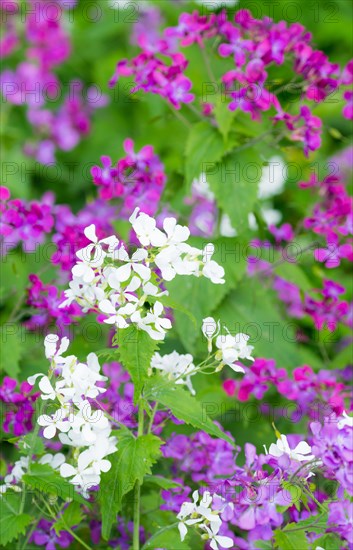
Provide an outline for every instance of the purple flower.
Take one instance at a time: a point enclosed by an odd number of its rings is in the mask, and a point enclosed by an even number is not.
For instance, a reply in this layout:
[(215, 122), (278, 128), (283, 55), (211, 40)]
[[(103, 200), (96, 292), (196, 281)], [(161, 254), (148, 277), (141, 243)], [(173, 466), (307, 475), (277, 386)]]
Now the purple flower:
[(68, 548), (72, 542), (73, 538), (70, 534), (65, 531), (61, 531), (59, 535), (57, 535), (53, 527), (53, 522), (41, 519), (38, 524), (35, 530), (31, 536), (30, 541), (33, 542), (38, 546), (45, 546), (45, 550), (56, 550), (57, 547), (62, 548)]

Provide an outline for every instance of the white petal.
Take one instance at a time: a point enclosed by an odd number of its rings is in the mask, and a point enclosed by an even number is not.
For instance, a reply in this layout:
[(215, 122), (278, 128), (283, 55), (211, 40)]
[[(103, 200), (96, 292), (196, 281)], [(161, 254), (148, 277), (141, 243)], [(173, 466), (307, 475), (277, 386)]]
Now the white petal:
[(99, 304), (99, 308), (103, 313), (110, 314), (116, 314), (116, 309), (108, 299), (100, 301)]
[(72, 465), (65, 463), (61, 465), (60, 470), (60, 475), (65, 478), (68, 477), (70, 477), (76, 474), (77, 472), (77, 471)]
[(27, 382), (31, 385), (34, 386), (37, 379), (37, 378), (42, 377), (45, 375), (41, 373), (37, 373), (37, 374), (31, 376), (27, 378)]
[(85, 228), (84, 231), (85, 236), (92, 242), (96, 244), (98, 240), (96, 234), (96, 229), (94, 224), (91, 224), (91, 225)]
[(57, 343), (59, 339), (58, 335), (52, 334), (50, 334), (46, 336), (44, 341), (45, 353), (46, 358), (52, 358), (56, 353)]
[(56, 432), (56, 427), (54, 423), (52, 423), (45, 428), (43, 432), (43, 436), (47, 439), (51, 439), (55, 436)]
[(184, 523), (179, 523), (178, 526), (179, 531), (181, 540), (183, 542), (187, 533), (187, 529)]
[(231, 548), (233, 545), (233, 541), (230, 537), (224, 536), (218, 536), (217, 535), (216, 540), (221, 547), (226, 548)]

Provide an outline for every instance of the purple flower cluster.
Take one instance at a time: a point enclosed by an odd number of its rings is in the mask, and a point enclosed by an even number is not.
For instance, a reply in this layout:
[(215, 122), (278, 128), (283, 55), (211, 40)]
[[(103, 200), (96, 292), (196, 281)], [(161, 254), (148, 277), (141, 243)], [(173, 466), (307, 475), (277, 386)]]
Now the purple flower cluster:
[(252, 395), (260, 401), (267, 392), (274, 388), (287, 399), (297, 404), (297, 410), (293, 413), (294, 417), (306, 415), (314, 419), (318, 419), (318, 412), (322, 411), (326, 416), (332, 413), (341, 414), (345, 409), (345, 400), (349, 399), (352, 403), (352, 392), (343, 379), (339, 380), (338, 374), (327, 370), (322, 370), (317, 373), (308, 365), (295, 368), (291, 376), (284, 368), (277, 368), (274, 359), (256, 358), (250, 367), (244, 366), (245, 374), (240, 380), (228, 379), (224, 381), (223, 386), (226, 393), (231, 397), (235, 396), (240, 402), (248, 401)]
[(56, 250), (51, 258), (52, 263), (60, 267), (60, 275), (65, 282), (71, 270), (77, 259), (75, 255), (76, 251), (88, 245), (89, 241), (84, 234), (84, 229), (93, 223), (95, 224), (98, 238), (100, 239), (112, 234), (114, 231), (112, 225), (113, 220), (117, 218), (117, 211), (115, 207), (102, 200), (94, 200), (85, 206), (75, 215), (69, 206), (65, 205), (56, 205), (54, 209), (55, 222), (55, 226), (52, 240), (56, 247)]
[[(300, 185), (303, 188), (313, 187), (318, 189), (320, 200), (314, 207), (310, 217), (305, 218), (304, 223), (304, 228), (312, 231), (318, 235), (324, 236), (327, 244), (326, 248), (317, 248), (314, 253), (316, 261), (325, 263), (326, 268), (334, 268), (340, 265), (342, 259), (346, 259), (351, 262), (353, 261), (353, 252), (352, 239), (347, 238), (348, 237), (353, 235), (353, 198), (348, 195), (345, 184), (342, 177), (332, 176), (328, 176), (320, 183), (316, 176), (312, 175), (309, 182), (301, 182)], [(347, 241), (342, 242), (346, 237)]]
[(68, 548), (74, 540), (72, 536), (66, 531), (61, 531), (57, 534), (53, 526), (54, 522), (43, 519), (41, 519), (38, 523), (35, 530), (31, 536), (30, 541), (38, 546), (45, 547), (45, 550), (56, 550), (57, 546), (61, 548)]
[(76, 318), (80, 317), (81, 311), (77, 304), (73, 303), (65, 308), (59, 308), (60, 303), (64, 301), (64, 293), (60, 292), (57, 286), (50, 284), (44, 284), (37, 275), (31, 274), (29, 278), (31, 285), (28, 289), (27, 305), (39, 312), (34, 314), (23, 324), (30, 330), (39, 330), (42, 328), (48, 328), (50, 324), (54, 323), (61, 333), (65, 333), (65, 327), (72, 324)]
[[(24, 32), (25, 60), (18, 64), (15, 70), (5, 69), (0, 75), (1, 93), (7, 101), (15, 105), (27, 105), (27, 119), (32, 127), (35, 139), (25, 144), (24, 151), (27, 155), (34, 157), (40, 164), (50, 164), (55, 162), (55, 152), (57, 148), (66, 151), (73, 149), (90, 130), (90, 119), (94, 110), (105, 105), (108, 99), (97, 92), (97, 88), (90, 88), (84, 97), (82, 82), (76, 79), (70, 83), (68, 92), (61, 106), (55, 110), (44, 108), (47, 101), (55, 101), (62, 96), (62, 84), (52, 70), (64, 62), (71, 54), (71, 41), (66, 29), (63, 8), (69, 7), (68, 2), (29, 0), (29, 9), (24, 20)], [(6, 23), (6, 33), (1, 44), (2, 55), (9, 55), (20, 42), (20, 36), (16, 31), (16, 25), (20, 27), (22, 20), (21, 10), (15, 2), (2, 2), (2, 7), (6, 12), (3, 19)]]
[[(262, 112), (272, 109), (277, 113), (273, 122), (283, 121), (290, 132), (291, 139), (303, 142), (305, 155), (321, 146), (321, 120), (312, 114), (308, 105), (301, 104), (299, 114), (294, 115), (284, 111), (276, 95), (264, 86), (268, 81), (268, 74), (266, 70), (271, 64), (282, 65), (289, 59), (293, 64), (293, 70), (301, 79), (302, 100), (321, 102), (342, 83), (349, 84), (352, 77), (351, 64), (347, 65), (340, 78), (338, 65), (331, 63), (323, 52), (313, 49), (310, 44), (311, 34), (299, 23), (288, 25), (283, 21), (276, 23), (267, 16), (262, 20), (255, 19), (248, 10), (239, 10), (236, 14), (233, 22), (228, 20), (225, 11), (218, 14), (201, 15), (197, 12), (181, 14), (178, 25), (164, 29), (163, 33), (158, 33), (160, 21), (155, 12), (148, 15), (153, 21), (151, 34), (141, 25), (135, 25), (134, 42), (140, 46), (142, 52), (130, 61), (125, 59), (118, 62), (115, 73), (109, 84), (113, 87), (120, 77), (132, 77), (135, 84), (131, 91), (142, 90), (147, 93), (158, 94), (169, 102), (175, 109), (180, 109), (182, 105), (195, 102), (195, 95), (191, 93), (192, 81), (184, 75), (189, 62), (179, 48), (197, 44), (203, 52), (207, 52), (205, 41), (216, 36), (221, 43), (218, 49), (219, 55), (224, 58), (232, 56), (235, 67), (222, 75), (221, 81), (229, 101), (229, 110), (239, 109), (251, 115), (254, 120), (260, 119)], [(203, 107), (203, 113), (206, 117), (212, 114), (213, 106), (209, 103)], [(349, 103), (352, 99), (351, 92), (347, 91), (345, 97)], [(349, 114), (351, 108), (346, 106), (345, 115)]]
[(33, 429), (32, 419), (35, 411), (33, 405), (39, 394), (31, 394), (32, 386), (26, 382), (22, 382), (19, 386), (15, 379), (5, 376), (0, 387), (0, 401), (2, 404), (2, 409), (4, 416), (1, 422), (4, 432), (12, 434), (17, 437), (28, 433)]
[(9, 200), (11, 196), (9, 190), (5, 187), (0, 187), (0, 210), (2, 219), (0, 224), (1, 246), (1, 254), (6, 255), (8, 251), (12, 249), (21, 243), (25, 252), (32, 252), (38, 245), (43, 243), (46, 235), (52, 231), (54, 225), (53, 208), (53, 197), (52, 193), (47, 193), (43, 196), (41, 201), (33, 201), (27, 202), (20, 199), (15, 199)]
[(322, 471), (323, 475), (329, 479), (338, 481), (342, 490), (343, 488), (349, 495), (353, 496), (353, 425), (339, 418), (335, 415), (325, 417), (323, 423), (317, 422), (310, 423), (310, 427), (313, 435), (311, 439), (312, 453), (322, 461), (324, 467)]
[(102, 199), (107, 200), (118, 197), (123, 200), (120, 216), (127, 219), (138, 205), (143, 212), (152, 216), (156, 213), (166, 180), (166, 176), (163, 165), (158, 157), (154, 152), (153, 146), (149, 145), (144, 146), (139, 152), (135, 153), (134, 148), (134, 143), (132, 139), (126, 139), (124, 142), (124, 149), (127, 155), (118, 161), (114, 166), (110, 157), (104, 156), (101, 157), (102, 167), (94, 166), (91, 170), (94, 183), (99, 187), (99, 194)]

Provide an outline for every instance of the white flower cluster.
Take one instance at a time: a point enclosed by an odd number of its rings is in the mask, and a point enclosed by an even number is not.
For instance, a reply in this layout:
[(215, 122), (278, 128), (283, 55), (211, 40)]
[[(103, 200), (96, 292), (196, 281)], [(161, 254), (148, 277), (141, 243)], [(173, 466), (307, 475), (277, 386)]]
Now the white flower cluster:
[(187, 386), (193, 396), (195, 393), (190, 377), (195, 373), (195, 366), (193, 363), (193, 358), (191, 354), (180, 354), (174, 350), (172, 353), (161, 356), (157, 351), (153, 356), (151, 362), (151, 367), (159, 371), (164, 375), (171, 380), (175, 380), (175, 384), (182, 384)]
[(233, 547), (233, 541), (230, 537), (218, 535), (222, 522), (220, 516), (221, 510), (213, 510), (211, 506), (215, 496), (218, 501), (224, 500), (217, 495), (211, 495), (207, 490), (200, 498), (198, 491), (194, 491), (193, 496), (193, 502), (184, 502), (181, 507), (180, 511), (176, 517), (179, 521), (178, 528), (180, 533), (181, 541), (184, 541), (187, 531), (187, 527), (194, 524), (204, 532), (202, 538), (208, 541), (210, 546), (214, 550), (218, 550), (218, 544), (223, 548), (229, 548)]
[(114, 235), (98, 241), (94, 225), (87, 227), (83, 233), (92, 243), (75, 253), (79, 260), (72, 270), (72, 280), (69, 284), (69, 289), (65, 291), (66, 300), (59, 307), (65, 307), (76, 301), (86, 311), (95, 310), (107, 316), (104, 322), (114, 324), (117, 328), (124, 329), (132, 323), (149, 334), (154, 340), (163, 340), (167, 330), (171, 328), (170, 320), (162, 316), (164, 310), (162, 302), (158, 298), (169, 293), (159, 288), (155, 271), (157, 267), (164, 281), (171, 281), (177, 275), (205, 276), (215, 284), (224, 284), (224, 269), (213, 260), (214, 246), (208, 243), (203, 250), (190, 246), (186, 242), (190, 235), (189, 228), (177, 224), (175, 218), (166, 218), (163, 223), (163, 231), (156, 227), (156, 221), (136, 208), (129, 220), (142, 247), (138, 248), (130, 257), (124, 245)]
[(224, 336), (220, 334), (220, 321), (216, 322), (214, 318), (208, 317), (203, 320), (202, 331), (207, 340), (209, 353), (211, 353), (213, 348), (213, 341), (216, 337), (215, 343), (217, 350), (215, 354), (215, 359), (220, 362), (219, 366), (217, 370), (221, 370), (225, 365), (229, 366), (236, 372), (240, 372), (244, 373), (244, 369), (235, 363), (241, 359), (245, 359), (255, 361), (251, 354), (254, 348), (254, 347), (248, 344), (249, 336), (243, 333), (239, 333), (234, 336), (232, 336), (226, 328), (228, 334)]
[[(8, 489), (10, 489), (16, 492), (21, 492), (21, 487), (17, 484), (21, 481), (24, 474), (27, 473), (29, 464), (29, 456), (21, 456), (19, 460), (15, 462), (12, 469), (10, 473), (5, 476), (4, 480), (5, 484), (0, 486), (0, 494), (4, 494)], [(49, 465), (54, 469), (58, 469), (65, 461), (65, 457), (62, 453), (58, 453), (54, 455), (47, 453), (41, 457), (38, 461), (39, 464), (45, 464)]]
[(37, 374), (27, 379), (32, 386), (39, 377), (39, 385), (42, 400), (56, 400), (58, 407), (53, 414), (42, 414), (38, 419), (38, 424), (44, 428), (43, 436), (48, 439), (52, 439), (58, 431), (60, 441), (64, 444), (75, 448), (74, 454), (75, 466), (65, 462), (60, 465), (60, 473), (63, 478), (70, 478), (70, 482), (87, 498), (89, 488), (99, 484), (101, 472), (107, 472), (111, 466), (111, 462), (105, 458), (116, 451), (117, 438), (111, 435), (112, 429), (110, 423), (101, 410), (93, 410), (88, 399), (93, 399), (106, 390), (96, 384), (108, 380), (99, 373), (100, 367), (97, 357), (93, 352), (87, 356), (87, 363), (80, 363), (75, 355), (62, 357), (69, 345), (69, 340), (65, 336), (60, 342), (57, 335), (48, 335), (45, 339), (45, 353), (51, 364), (51, 372), (55, 373), (56, 381), (52, 383), (48, 376), (41, 374)]

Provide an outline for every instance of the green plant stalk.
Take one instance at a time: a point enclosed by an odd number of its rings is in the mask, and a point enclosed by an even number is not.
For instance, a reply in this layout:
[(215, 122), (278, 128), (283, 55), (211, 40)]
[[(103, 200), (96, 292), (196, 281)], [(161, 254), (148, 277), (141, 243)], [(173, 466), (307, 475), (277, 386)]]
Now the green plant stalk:
[[(133, 550), (139, 550), (140, 546), (140, 538), (139, 534), (140, 526), (140, 483), (137, 481), (135, 485), (134, 492), (134, 511), (133, 518), (134, 522), (133, 533)], [(140, 401), (138, 407), (138, 437), (142, 436), (144, 427), (144, 410)]]

